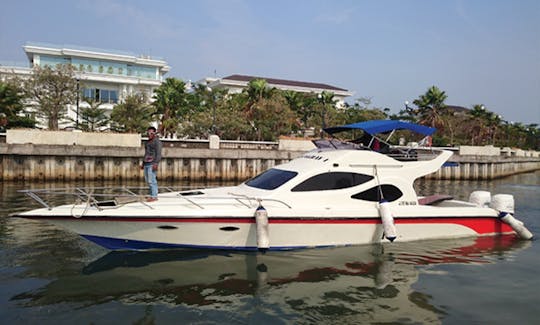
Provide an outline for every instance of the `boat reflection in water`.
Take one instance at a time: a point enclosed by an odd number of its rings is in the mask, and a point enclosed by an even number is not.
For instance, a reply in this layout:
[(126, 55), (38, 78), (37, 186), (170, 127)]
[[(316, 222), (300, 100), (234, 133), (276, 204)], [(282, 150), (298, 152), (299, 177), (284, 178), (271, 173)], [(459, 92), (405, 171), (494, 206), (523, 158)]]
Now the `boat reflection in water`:
[(455, 263), (478, 264), (493, 263), (502, 259), (511, 259), (517, 251), (530, 245), (530, 241), (520, 241), (512, 235), (503, 236), (363, 246), (267, 253), (181, 250), (150, 252), (112, 252), (85, 266), (78, 275), (62, 277), (35, 291), (20, 294), (12, 298), (30, 306), (36, 306), (63, 303), (81, 303), (85, 306), (113, 301), (119, 301), (125, 304), (144, 304), (214, 309), (248, 315), (256, 305), (266, 313), (279, 317), (285, 315), (287, 319), (318, 322), (339, 315), (340, 320), (359, 322), (391, 322), (399, 319), (423, 322), (439, 322), (445, 312), (430, 304), (430, 296), (414, 290), (413, 286), (427, 266)]

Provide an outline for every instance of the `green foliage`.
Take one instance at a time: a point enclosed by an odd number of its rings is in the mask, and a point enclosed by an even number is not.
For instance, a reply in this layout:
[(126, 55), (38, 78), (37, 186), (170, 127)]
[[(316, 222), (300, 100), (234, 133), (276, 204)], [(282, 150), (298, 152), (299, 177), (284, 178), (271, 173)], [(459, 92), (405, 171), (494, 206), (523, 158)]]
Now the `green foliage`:
[(310, 126), (309, 122), (315, 113), (313, 108), (317, 102), (315, 94), (307, 94), (289, 90), (282, 92), (282, 95), (285, 99), (289, 107), (296, 116), (297, 120), (296, 127), (295, 131), (299, 129), (308, 129)]
[(23, 81), (23, 88), (26, 96), (30, 102), (35, 103), (35, 109), (38, 116), (46, 120), (49, 129), (54, 130), (58, 130), (59, 122), (65, 118), (67, 111), (67, 105), (72, 104), (76, 101), (77, 93), (77, 83), (74, 77), (74, 70), (72, 65), (57, 65), (54, 69), (48, 66), (44, 67), (34, 67), (32, 75)]
[(111, 128), (116, 131), (120, 132), (143, 133), (149, 125), (152, 120), (152, 116), (155, 112), (154, 107), (148, 103), (147, 97), (140, 93), (138, 94), (133, 94), (126, 97), (123, 103), (114, 106), (111, 116)]
[[(540, 149), (540, 132), (537, 124), (526, 125), (506, 122), (498, 115), (488, 110), (482, 105), (475, 105), (468, 111), (450, 109), (445, 103), (447, 94), (435, 86), (428, 88), (426, 92), (413, 101), (414, 107), (409, 106), (395, 115), (389, 115), (389, 110), (372, 107), (370, 98), (358, 98), (353, 105), (347, 104), (337, 108), (334, 93), (324, 91), (320, 94), (278, 90), (270, 87), (264, 79), (253, 79), (242, 93), (229, 94), (226, 89), (210, 89), (205, 85), (196, 85), (191, 91), (187, 91), (184, 81), (168, 77), (163, 84), (155, 90), (152, 105), (142, 93), (129, 96), (120, 104), (115, 106), (110, 118), (112, 130), (124, 132), (143, 132), (153, 120), (158, 119), (160, 132), (164, 135), (175, 134), (180, 137), (207, 138), (209, 134), (217, 134), (223, 139), (254, 140), (276, 140), (282, 135), (297, 134), (306, 129), (313, 129), (316, 135), (322, 135), (323, 127), (347, 124), (376, 119), (400, 119), (438, 128), (432, 144), (439, 146), (454, 145), (483, 145), (490, 144), (501, 147), (520, 147), (524, 149)], [(26, 81), (0, 82), (0, 127), (33, 126), (35, 122), (30, 118), (21, 116), (24, 102), (34, 103), (38, 115), (46, 119), (50, 129), (57, 129), (59, 120), (64, 118), (67, 104), (72, 104), (76, 97), (76, 83), (71, 66), (58, 66), (54, 68), (35, 68), (34, 75)], [(80, 125), (83, 130), (94, 131), (106, 125), (107, 118), (104, 110), (99, 108), (99, 103), (87, 102), (91, 105), (80, 109)], [(352, 139), (360, 135), (355, 133), (347, 135)], [(408, 138), (410, 134), (402, 134)]]
[(282, 97), (276, 96), (272, 98), (263, 98), (259, 100), (252, 110), (249, 122), (252, 127), (251, 131), (245, 135), (248, 140), (276, 140), (281, 135), (290, 133), (295, 121), (295, 116), (291, 109), (286, 104), (286, 100)]
[(154, 92), (154, 102), (151, 104), (156, 108), (155, 113), (158, 117), (160, 121), (158, 131), (165, 136), (174, 133), (179, 123), (189, 112), (189, 95), (185, 90), (186, 84), (181, 80), (174, 78), (167, 78)]
[(84, 100), (88, 103), (89, 107), (80, 107), (80, 119), (79, 128), (84, 131), (91, 132), (98, 131), (103, 128), (107, 126), (109, 122), (109, 118), (105, 109), (100, 108), (102, 103), (93, 99), (87, 98)]
[(36, 121), (30, 117), (20, 116), (23, 111), (25, 98), (23, 90), (20, 86), (20, 81), (17, 79), (8, 79), (5, 81), (0, 81), (0, 130), (3, 131), (8, 128), (21, 127), (34, 128)]
[(426, 93), (412, 102), (419, 108), (414, 113), (418, 122), (421, 124), (433, 127), (440, 129), (444, 129), (445, 126), (444, 117), (447, 113), (446, 106), (444, 102), (447, 98), (446, 93), (435, 86), (433, 86), (428, 89)]

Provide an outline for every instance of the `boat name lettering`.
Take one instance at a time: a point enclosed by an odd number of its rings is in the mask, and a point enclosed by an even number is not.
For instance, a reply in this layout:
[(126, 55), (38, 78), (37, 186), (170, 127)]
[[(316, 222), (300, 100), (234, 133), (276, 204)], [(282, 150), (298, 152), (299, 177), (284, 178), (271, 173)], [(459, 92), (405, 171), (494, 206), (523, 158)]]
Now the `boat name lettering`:
[(323, 158), (323, 156), (313, 155), (304, 155), (303, 158), (318, 160), (322, 160)]
[(418, 204), (414, 201), (401, 201), (397, 204), (401, 206), (417, 205)]

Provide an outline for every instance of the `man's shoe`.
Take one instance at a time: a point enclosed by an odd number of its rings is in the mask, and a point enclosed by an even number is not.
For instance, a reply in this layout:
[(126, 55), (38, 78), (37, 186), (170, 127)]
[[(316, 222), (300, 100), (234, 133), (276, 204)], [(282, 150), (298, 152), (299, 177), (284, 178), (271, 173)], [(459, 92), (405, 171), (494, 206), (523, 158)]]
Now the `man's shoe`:
[(149, 197), (151, 198), (147, 198), (146, 202), (153, 202), (158, 200), (158, 199), (154, 197)]

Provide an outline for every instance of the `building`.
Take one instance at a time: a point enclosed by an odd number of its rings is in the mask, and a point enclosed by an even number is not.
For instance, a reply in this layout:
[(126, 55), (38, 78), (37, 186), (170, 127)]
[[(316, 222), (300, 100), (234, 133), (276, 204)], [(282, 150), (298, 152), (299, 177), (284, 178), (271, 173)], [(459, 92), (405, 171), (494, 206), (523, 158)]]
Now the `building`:
[(164, 59), (142, 55), (136, 55), (132, 53), (65, 45), (61, 46), (41, 43), (27, 43), (23, 48), (29, 60), (29, 65), (25, 67), (12, 65), (0, 65), (0, 75), (15, 74), (22, 77), (30, 75), (34, 66), (55, 66), (59, 64), (71, 64), (76, 70), (76, 77), (80, 84), (82, 98), (79, 102), (68, 109), (68, 113), (71, 118), (77, 119), (77, 105), (85, 106), (84, 98), (92, 98), (102, 103), (101, 108), (111, 111), (114, 105), (123, 100), (126, 96), (136, 93), (145, 93), (150, 99), (154, 90), (159, 87), (170, 68)]
[[(28, 64), (0, 63), (0, 80), (5, 76), (14, 74), (21, 77), (28, 77), (32, 72), (32, 67), (56, 66), (58, 64), (71, 64), (76, 70), (76, 77), (80, 86), (81, 96), (79, 101), (68, 107), (68, 115), (72, 120), (77, 120), (78, 108), (88, 106), (84, 98), (91, 98), (102, 103), (101, 108), (106, 109), (110, 113), (115, 105), (131, 94), (138, 93), (145, 93), (150, 99), (155, 89), (159, 87), (163, 81), (170, 68), (164, 59), (125, 52), (68, 45), (57, 45), (42, 43), (27, 42), (23, 47), (28, 59)], [(239, 93), (248, 86), (249, 81), (256, 79), (265, 79), (270, 87), (274, 87), (281, 90), (290, 90), (298, 92), (319, 94), (325, 91), (333, 93), (338, 107), (343, 106), (345, 98), (354, 94), (340, 87), (319, 83), (240, 75), (236, 74), (219, 79), (215, 78), (207, 78), (199, 82), (216, 89), (225, 88), (231, 93)], [(74, 123), (63, 123), (60, 127), (71, 127)]]
[(321, 83), (298, 81), (251, 76), (234, 74), (220, 79), (214, 78), (208, 78), (203, 81), (211, 88), (221, 89), (225, 88), (230, 93), (240, 93), (243, 89), (247, 88), (249, 81), (256, 79), (265, 79), (269, 87), (273, 87), (285, 91), (290, 90), (302, 93), (312, 93), (319, 94), (324, 91), (333, 93), (334, 97), (337, 101), (336, 105), (339, 107), (344, 106), (344, 99), (354, 94), (345, 89), (334, 86)]

